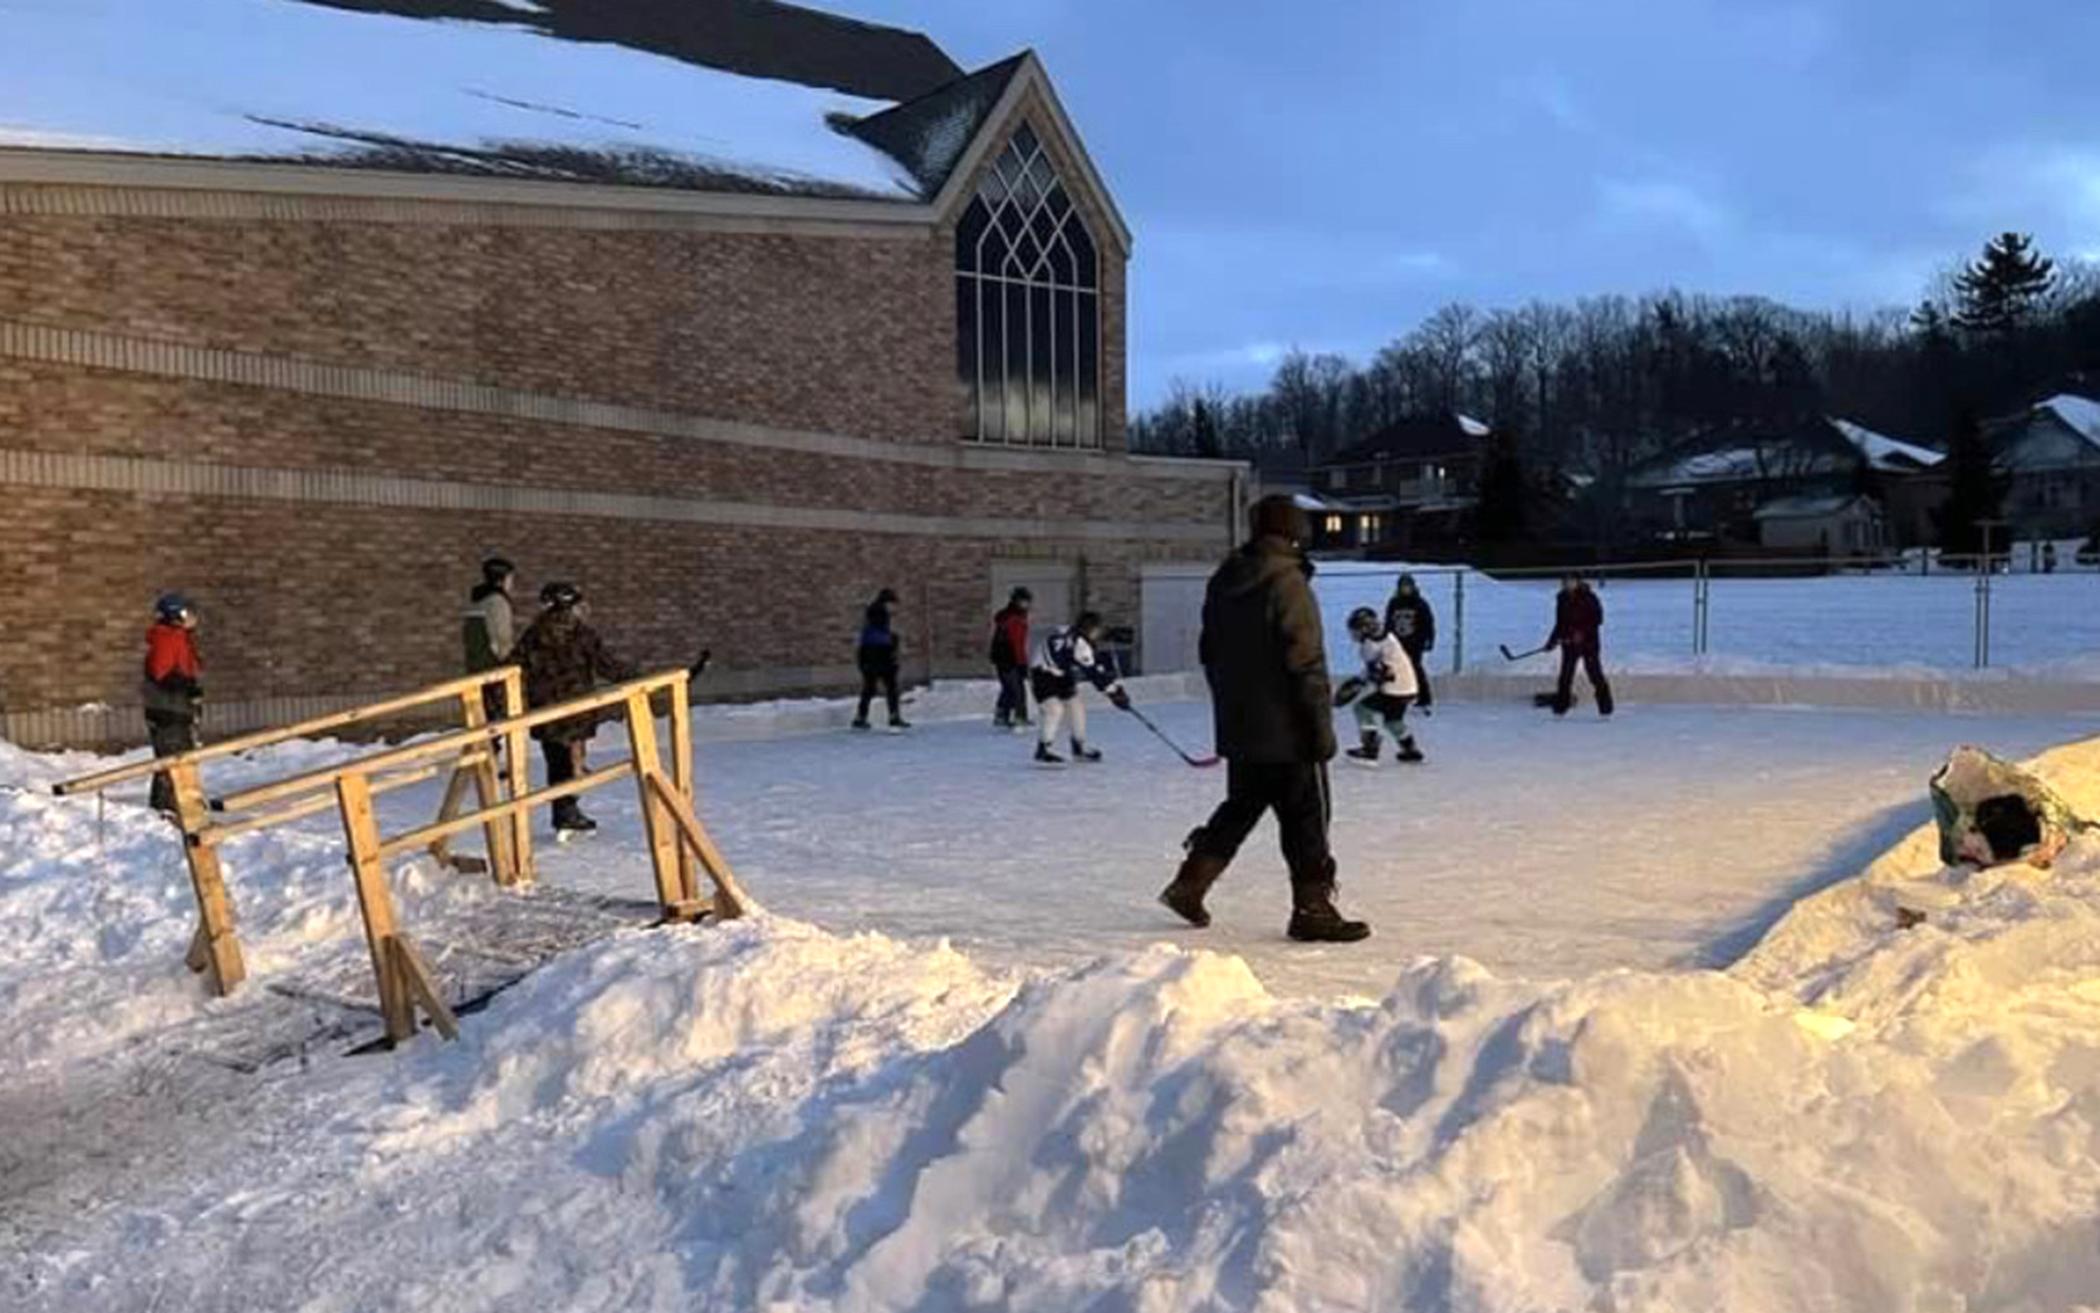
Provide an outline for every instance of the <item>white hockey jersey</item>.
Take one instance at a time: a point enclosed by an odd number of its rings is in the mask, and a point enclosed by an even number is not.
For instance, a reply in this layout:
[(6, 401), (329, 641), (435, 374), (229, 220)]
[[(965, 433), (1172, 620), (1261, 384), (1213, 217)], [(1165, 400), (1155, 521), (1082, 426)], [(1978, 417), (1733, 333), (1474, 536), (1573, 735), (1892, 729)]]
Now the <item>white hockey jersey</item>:
[(1394, 697), (1416, 698), (1419, 692), (1412, 665), (1399, 640), (1390, 633), (1383, 633), (1378, 638), (1359, 640), (1359, 653), (1364, 665), (1364, 678), (1372, 687), (1372, 692)]

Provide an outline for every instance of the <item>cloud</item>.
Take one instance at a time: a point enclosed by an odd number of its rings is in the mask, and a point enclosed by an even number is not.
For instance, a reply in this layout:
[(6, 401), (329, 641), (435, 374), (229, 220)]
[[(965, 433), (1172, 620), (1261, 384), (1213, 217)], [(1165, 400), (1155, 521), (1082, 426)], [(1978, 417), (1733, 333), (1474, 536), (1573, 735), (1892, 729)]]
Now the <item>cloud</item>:
[(1664, 179), (1604, 180), (1598, 184), (1595, 217), (1607, 229), (1676, 229), (1708, 244), (1721, 240), (1734, 226), (1733, 217), (1726, 207), (1695, 186), (1681, 181)]
[(2052, 143), (2005, 146), (1990, 150), (1967, 171), (1966, 184), (1940, 208), (1952, 218), (1996, 231), (2006, 229), (2038, 232), (2047, 241), (2082, 249), (2100, 249), (2100, 148)]

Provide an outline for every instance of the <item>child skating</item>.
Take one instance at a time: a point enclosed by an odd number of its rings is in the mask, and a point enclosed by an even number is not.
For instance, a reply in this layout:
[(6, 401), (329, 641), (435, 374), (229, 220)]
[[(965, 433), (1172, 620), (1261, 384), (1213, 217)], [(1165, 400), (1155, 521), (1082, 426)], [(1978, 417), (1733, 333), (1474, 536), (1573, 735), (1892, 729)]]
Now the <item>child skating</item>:
[(1031, 673), (1032, 690), (1038, 703), (1040, 730), (1034, 760), (1043, 766), (1060, 766), (1066, 763), (1053, 749), (1061, 727), (1068, 729), (1073, 759), (1082, 762), (1100, 762), (1102, 753), (1086, 744), (1086, 712), (1079, 693), (1082, 679), (1097, 688), (1118, 708), (1127, 708), (1129, 700), (1112, 669), (1098, 661), (1095, 646), (1102, 630), (1102, 618), (1092, 611), (1082, 613), (1072, 625), (1053, 630), (1038, 648)]
[(1345, 681), (1337, 696), (1338, 706), (1353, 702), (1360, 735), (1360, 746), (1347, 750), (1346, 756), (1359, 765), (1374, 766), (1380, 758), (1382, 732), (1394, 738), (1397, 761), (1411, 764), (1426, 761), (1405, 722), (1406, 712), (1417, 696), (1418, 687), (1408, 652), (1370, 607), (1360, 607), (1351, 613), (1347, 626), (1357, 642), (1364, 673)]

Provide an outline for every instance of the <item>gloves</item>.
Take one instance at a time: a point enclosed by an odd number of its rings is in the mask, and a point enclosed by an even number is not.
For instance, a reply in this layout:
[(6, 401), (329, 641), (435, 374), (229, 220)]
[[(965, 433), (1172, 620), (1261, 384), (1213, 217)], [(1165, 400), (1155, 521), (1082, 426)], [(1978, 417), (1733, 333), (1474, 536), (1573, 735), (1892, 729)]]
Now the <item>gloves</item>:
[(1131, 709), (1131, 700), (1127, 692), (1119, 685), (1108, 690), (1107, 695), (1108, 699), (1118, 710), (1127, 711)]

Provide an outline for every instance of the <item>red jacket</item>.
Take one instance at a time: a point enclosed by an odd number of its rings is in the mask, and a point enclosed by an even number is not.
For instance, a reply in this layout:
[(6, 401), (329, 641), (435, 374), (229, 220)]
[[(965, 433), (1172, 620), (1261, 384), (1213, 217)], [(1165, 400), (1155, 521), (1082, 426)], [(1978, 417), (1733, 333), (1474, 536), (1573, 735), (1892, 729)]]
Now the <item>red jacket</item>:
[(144, 663), (143, 698), (147, 712), (179, 716), (194, 716), (196, 700), (201, 696), (201, 665), (192, 631), (181, 626), (162, 622), (153, 624), (147, 632), (147, 651)]
[(1579, 650), (1590, 650), (1598, 647), (1603, 619), (1601, 602), (1593, 591), (1584, 585), (1572, 591), (1560, 593), (1557, 598), (1555, 624), (1548, 645)]
[(1030, 660), (1028, 612), (1010, 604), (995, 614), (990, 656), (993, 666), (1003, 669), (1027, 666)]

